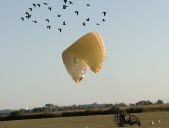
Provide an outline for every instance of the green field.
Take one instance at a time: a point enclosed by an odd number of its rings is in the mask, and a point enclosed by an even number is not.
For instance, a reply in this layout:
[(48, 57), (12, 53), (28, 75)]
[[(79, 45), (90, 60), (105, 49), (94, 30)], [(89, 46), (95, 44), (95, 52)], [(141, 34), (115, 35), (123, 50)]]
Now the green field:
[[(87, 128), (117, 128), (113, 121), (113, 115), (100, 115), (98, 116), (92, 116), (74, 117), (61, 118), (43, 119), (28, 120), (10, 121), (0, 122), (0, 128)], [(147, 113), (133, 114), (135, 115), (140, 119), (142, 124), (141, 128), (169, 128), (169, 112), (154, 112), (150, 113), (151, 112)], [(138, 128), (141, 126), (132, 126), (132, 127), (133, 128)], [(153, 125), (152, 126), (151, 121), (154, 121), (155, 124)], [(156, 121), (160, 120), (161, 122), (159, 123)], [(131, 127), (130, 125), (125, 127)]]

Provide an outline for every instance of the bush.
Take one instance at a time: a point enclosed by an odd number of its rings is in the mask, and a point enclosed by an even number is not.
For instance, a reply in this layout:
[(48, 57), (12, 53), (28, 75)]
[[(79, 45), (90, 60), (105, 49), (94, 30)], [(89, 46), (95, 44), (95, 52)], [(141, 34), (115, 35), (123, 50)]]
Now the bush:
[(20, 111), (14, 111), (10, 113), (10, 117), (11, 115), (12, 117), (20, 115)]
[(121, 112), (122, 111), (119, 107), (115, 105), (116, 106), (113, 106), (110, 110), (112, 114), (116, 114)]
[(132, 108), (126, 109), (127, 114), (128, 113), (139, 113), (144, 112), (144, 109), (143, 108), (139, 108), (135, 107), (136, 108)]

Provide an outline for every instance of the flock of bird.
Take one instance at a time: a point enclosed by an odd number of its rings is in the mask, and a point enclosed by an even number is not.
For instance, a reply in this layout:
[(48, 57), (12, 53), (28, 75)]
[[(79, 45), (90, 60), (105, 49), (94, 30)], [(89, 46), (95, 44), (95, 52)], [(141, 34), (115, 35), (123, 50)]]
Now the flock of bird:
[[(30, 20), (33, 22), (33, 23), (37, 24), (39, 22), (36, 20), (32, 20), (30, 19), (32, 19), (32, 13), (35, 8), (41, 8), (42, 6), (46, 6), (49, 11), (52, 11), (52, 7), (48, 5), (50, 4), (49, 3), (50, 0), (47, 1), (49, 2), (38, 3), (37, 4), (33, 3), (31, 8), (30, 6), (28, 9), (30, 11), (25, 12), (25, 16), (21, 17), (22, 22), (23, 21), (28, 20)], [(66, 0), (63, 0), (64, 3), (63, 4), (62, 9), (64, 10), (68, 8), (70, 6), (74, 4), (74, 2)], [(102, 18), (102, 22), (105, 22), (106, 21), (105, 18), (107, 12), (105, 11), (103, 11), (101, 12), (103, 16)], [(90, 21), (90, 17), (87, 17), (83, 23), (82, 22), (82, 26), (86, 26), (86, 22), (89, 22)], [(75, 9), (74, 14), (78, 16), (80, 15), (78, 10), (76, 10)], [(48, 24), (46, 27), (47, 29), (51, 29), (52, 27), (52, 26)], [(44, 20), (48, 23), (50, 23), (50, 19), (47, 18)], [(62, 28), (61, 27), (57, 29), (59, 30), (57, 31), (62, 32)], [(85, 6), (89, 7), (91, 6), (88, 2)], [(66, 21), (63, 21), (62, 25), (66, 25)], [(61, 17), (63, 15), (58, 14), (57, 17)], [(100, 25), (99, 21), (97, 24), (96, 22), (96, 25)]]

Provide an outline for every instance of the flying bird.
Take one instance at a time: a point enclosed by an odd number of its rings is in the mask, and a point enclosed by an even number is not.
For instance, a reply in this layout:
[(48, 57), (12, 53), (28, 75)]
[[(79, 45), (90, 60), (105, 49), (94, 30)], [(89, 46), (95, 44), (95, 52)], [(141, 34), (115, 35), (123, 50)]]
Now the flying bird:
[[(46, 1), (47, 2), (37, 3), (35, 5), (35, 2), (31, 4), (33, 5), (33, 6), (29, 8), (28, 9), (30, 10), (25, 13), (27, 15), (20, 18), (23, 22), (25, 20), (26, 22), (26, 19), (30, 19), (32, 15), (31, 12), (35, 10), (32, 9), (35, 9), (32, 7), (36, 7), (35, 8), (38, 7), (40, 8), (43, 4), (46, 5), (50, 4)], [(75, 4), (71, 1), (73, 0), (62, 0), (64, 1), (63, 8), (64, 9), (66, 9), (69, 5), (67, 4), (73, 4), (71, 5)], [(90, 19), (91, 17), (86, 17), (86, 19), (82, 24), (82, 26), (87, 26), (87, 22), (91, 21), (91, 19)], [(47, 10), (48, 8), (51, 12), (53, 10), (52, 5), (50, 8), (49, 6), (51, 5), (47, 6)], [(107, 12), (103, 10), (101, 13), (103, 13), (103, 16), (106, 16), (107, 14)], [(74, 11), (75, 15), (79, 16), (77, 15), (79, 15), (79, 11), (75, 10), (77, 11)], [(51, 29), (52, 26), (49, 24), (48, 23), (47, 29)], [(103, 17), (102, 19), (102, 23), (103, 22), (107, 21), (105, 19), (107, 18)], [(61, 21), (64, 23), (61, 25), (66, 25), (68, 24), (64, 21)], [(86, 6), (91, 6), (90, 3), (86, 3)], [(37, 19), (33, 20), (32, 21), (32, 22), (37, 23), (39, 23), (35, 20)], [(94, 24), (99, 25), (100, 25), (102, 24), (98, 22), (97, 24), (97, 22)], [(57, 17), (61, 17), (63, 15), (58, 14)], [(50, 21), (49, 19), (45, 19), (47, 20), (45, 21), (49, 23)], [(62, 28), (58, 28), (59, 31), (62, 32)], [(81, 16), (81, 11), (80, 14)], [(47, 0), (49, 1), (51, 0)]]
[(61, 28), (58, 29), (61, 33), (62, 29)]
[(37, 4), (38, 7), (40, 7), (40, 4)]
[(29, 13), (27, 11), (25, 14), (29, 15)]
[(84, 21), (83, 24), (84, 27), (86, 25)]
[(66, 25), (65, 21), (64, 20), (63, 25)]
[(28, 16), (25, 17), (29, 19), (31, 16), (28, 12), (24, 13)]
[(69, 1), (69, 4), (73, 4), (72, 1)]
[(28, 15), (25, 17), (29, 19), (31, 16), (28, 12), (24, 13)]
[(21, 17), (22, 21), (24, 21), (24, 19), (25, 18)]
[(47, 26), (48, 29), (51, 29), (51, 26)]
[(37, 21), (33, 21), (31, 22), (37, 23)]
[(47, 19), (46, 20), (49, 24), (49, 19)]
[(64, 5), (63, 4), (63, 9), (65, 9), (69, 6)]
[(50, 7), (47, 8), (51, 11), (52, 8)]
[(33, 6), (36, 7), (36, 4), (33, 3)]
[(67, 2), (67, 0), (64, 0), (65, 5)]
[(27, 15), (26, 17), (27, 19), (31, 18), (31, 15)]
[(90, 19), (91, 18), (87, 18), (86, 21), (89, 21)]
[(32, 11), (32, 8), (29, 8), (30, 11)]
[(106, 16), (106, 12), (101, 12), (105, 15), (103, 16)]
[(79, 12), (77, 11), (74, 12), (78, 15)]

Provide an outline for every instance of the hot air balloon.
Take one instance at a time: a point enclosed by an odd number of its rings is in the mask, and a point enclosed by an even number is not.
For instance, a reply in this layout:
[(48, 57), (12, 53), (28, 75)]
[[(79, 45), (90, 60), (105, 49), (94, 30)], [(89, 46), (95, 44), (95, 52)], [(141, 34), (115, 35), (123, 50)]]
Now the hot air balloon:
[(79, 39), (65, 50), (63, 51), (62, 56), (63, 62), (68, 72), (76, 83), (80, 83), (80, 82), (84, 77), (84, 76), (89, 68), (94, 72), (97, 73), (100, 69), (104, 60), (106, 54), (105, 49), (104, 43), (102, 39), (102, 38), (98, 32), (90, 32)]

